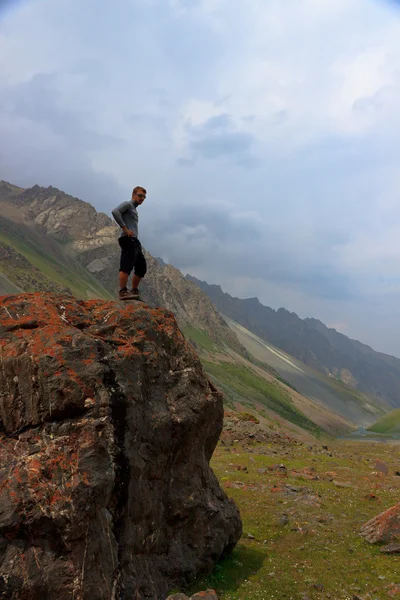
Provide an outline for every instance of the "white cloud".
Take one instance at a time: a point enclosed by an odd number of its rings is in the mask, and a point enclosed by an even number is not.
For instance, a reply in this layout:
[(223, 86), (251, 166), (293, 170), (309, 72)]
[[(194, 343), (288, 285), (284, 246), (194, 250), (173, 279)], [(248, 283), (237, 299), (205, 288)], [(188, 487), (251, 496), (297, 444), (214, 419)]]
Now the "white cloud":
[[(249, 0), (244, 10), (238, 2), (224, 2), (219, 13), (220, 20), (227, 19), (223, 35), (229, 51), (219, 67), (220, 71), (216, 87), (205, 89), (200, 97), (186, 98), (182, 113), (182, 119), (204, 120), (217, 113), (216, 98), (225, 97), (224, 107), (237, 121), (252, 115), (246, 126), (249, 132), (256, 133), (262, 142), (282, 150), (308, 144), (329, 135), (352, 136), (378, 130), (382, 125), (382, 115), (376, 110), (363, 110), (362, 106), (385, 90), (391, 90), (379, 99), (396, 119), (400, 95), (400, 75), (397, 67), (399, 60), (400, 21), (377, 3), (371, 2), (367, 5), (359, 0), (339, 1), (294, 0), (286, 2)], [(240, 18), (232, 25), (232, 14)]]
[[(28, 184), (58, 185), (108, 210), (137, 181), (149, 188), (148, 202), (143, 207), (142, 227), (149, 249), (196, 269), (206, 278), (226, 284), (227, 290), (242, 296), (258, 294), (265, 303), (288, 308), (335, 323), (348, 323), (348, 333), (375, 339), (381, 346), (396, 347), (396, 328), (374, 327), (371, 320), (379, 317), (377, 305), (400, 326), (395, 304), (400, 280), (400, 211), (398, 205), (399, 180), (397, 158), (400, 147), (400, 14), (388, 0), (135, 0), (113, 4), (100, 0), (32, 0), (3, 15), (0, 30), (0, 177)], [(186, 158), (186, 167), (177, 163)]]

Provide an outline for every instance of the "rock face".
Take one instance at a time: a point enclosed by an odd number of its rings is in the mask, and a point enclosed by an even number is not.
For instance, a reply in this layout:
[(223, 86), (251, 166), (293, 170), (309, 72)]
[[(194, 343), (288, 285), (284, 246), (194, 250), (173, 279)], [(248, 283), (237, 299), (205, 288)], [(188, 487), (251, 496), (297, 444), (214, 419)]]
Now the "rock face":
[(375, 517), (362, 526), (361, 533), (369, 543), (388, 543), (400, 540), (400, 502), (394, 506)]
[(171, 313), (138, 304), (122, 307), (112, 302), (64, 300), (52, 295), (26, 295), (0, 297), (0, 597), (16, 600), (132, 600), (165, 598), (173, 587), (183, 587), (201, 573), (209, 571), (217, 559), (234, 547), (242, 532), (238, 510), (221, 489), (208, 464), (222, 429), (223, 409), (221, 397), (206, 378), (195, 353), (182, 336)]

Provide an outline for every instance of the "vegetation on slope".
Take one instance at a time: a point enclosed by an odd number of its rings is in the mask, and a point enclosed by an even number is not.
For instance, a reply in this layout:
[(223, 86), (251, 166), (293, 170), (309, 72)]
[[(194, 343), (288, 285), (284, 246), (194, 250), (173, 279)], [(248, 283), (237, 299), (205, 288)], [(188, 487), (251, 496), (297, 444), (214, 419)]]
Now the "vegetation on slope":
[(206, 331), (196, 328), (192, 326), (187, 326), (183, 328), (183, 332), (195, 345), (200, 351), (205, 350), (212, 353), (217, 352), (218, 348), (214, 342), (207, 333)]
[(197, 284), (206, 293), (221, 313), (248, 329), (262, 339), (286, 352), (319, 372), (335, 374), (346, 382), (351, 382), (360, 391), (376, 398), (379, 404), (382, 400), (395, 409), (400, 403), (400, 362), (398, 358), (375, 351), (370, 347), (327, 327), (316, 319), (301, 319), (295, 314), (284, 309), (274, 310), (261, 304), (258, 298), (240, 299), (223, 292), (220, 286), (208, 284), (188, 275), (186, 279)]
[(289, 395), (283, 387), (277, 382), (270, 382), (258, 375), (246, 366), (224, 362), (215, 363), (204, 360), (203, 364), (207, 372), (215, 381), (217, 385), (222, 384), (225, 391), (232, 400), (253, 401), (261, 403), (288, 421), (318, 436), (321, 432), (320, 428), (295, 407)]
[(397, 409), (385, 415), (379, 420), (374, 424), (367, 428), (367, 430), (373, 432), (383, 434), (389, 434), (400, 433), (400, 409)]
[[(3, 260), (0, 265), (2, 272), (12, 281), (27, 291), (37, 291), (43, 289), (52, 290), (52, 284), (56, 285), (54, 292), (61, 288), (67, 288), (75, 296), (79, 298), (86, 298), (91, 296), (108, 299), (112, 297), (105, 289), (90, 273), (75, 261), (72, 268), (53, 255), (49, 249), (40, 244), (33, 235), (29, 236), (26, 230), (19, 231), (16, 227), (7, 225), (3, 221), (0, 225), (0, 245), (11, 248), (17, 253), (26, 259), (24, 264), (15, 262), (11, 264)], [(30, 272), (27, 267), (26, 261), (33, 267)]]
[(364, 394), (333, 378), (312, 369), (281, 350), (266, 342), (242, 326), (228, 318), (228, 323), (232, 329), (238, 336), (239, 340), (251, 354), (271, 367), (285, 379), (284, 383), (290, 382), (291, 386), (302, 395), (311, 399), (327, 407), (329, 411), (338, 414), (355, 424), (369, 424), (377, 419), (388, 410), (387, 405), (379, 399), (368, 397)]

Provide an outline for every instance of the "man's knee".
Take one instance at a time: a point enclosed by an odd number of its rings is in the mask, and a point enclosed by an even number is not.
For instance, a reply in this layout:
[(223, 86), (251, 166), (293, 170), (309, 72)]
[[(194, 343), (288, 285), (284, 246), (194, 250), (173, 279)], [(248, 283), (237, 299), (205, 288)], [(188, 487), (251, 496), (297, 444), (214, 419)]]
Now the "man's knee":
[(120, 265), (120, 271), (130, 275), (133, 269), (135, 260), (135, 256), (134, 253), (128, 252), (122, 252), (121, 254)]
[(135, 273), (138, 277), (142, 278), (146, 275), (147, 271), (147, 265), (146, 260), (143, 254), (141, 253), (140, 253), (137, 258), (135, 265)]

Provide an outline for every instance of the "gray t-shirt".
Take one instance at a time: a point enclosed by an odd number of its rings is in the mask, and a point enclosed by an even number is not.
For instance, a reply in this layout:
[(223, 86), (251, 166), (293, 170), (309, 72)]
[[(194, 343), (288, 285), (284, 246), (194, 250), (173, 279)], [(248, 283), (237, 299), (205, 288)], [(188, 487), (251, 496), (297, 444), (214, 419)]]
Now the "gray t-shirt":
[[(115, 208), (112, 212), (114, 219), (121, 228), (126, 227), (133, 232), (134, 236), (138, 238), (138, 217), (137, 208), (138, 204), (129, 200), (128, 202), (124, 202)], [(121, 229), (120, 237), (126, 235)]]

